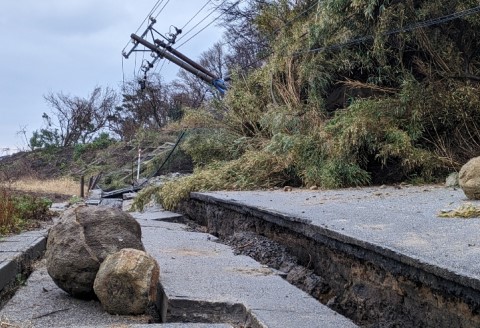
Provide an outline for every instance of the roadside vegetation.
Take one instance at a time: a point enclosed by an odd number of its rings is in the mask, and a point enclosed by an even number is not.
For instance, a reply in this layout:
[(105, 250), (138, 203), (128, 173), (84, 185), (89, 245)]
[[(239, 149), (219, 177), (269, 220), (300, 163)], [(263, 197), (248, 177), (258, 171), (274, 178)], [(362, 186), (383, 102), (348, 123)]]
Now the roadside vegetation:
[[(197, 61), (218, 76), (231, 76), (229, 91), (221, 98), (194, 77), (182, 71), (174, 82), (165, 83), (160, 76), (152, 75), (142, 82), (143, 88), (135, 81), (125, 83), (119, 94), (108, 88), (96, 87), (87, 98), (71, 96), (61, 92), (48, 94), (45, 99), (53, 111), (43, 116), (45, 124), (27, 140), (32, 152), (42, 151), (43, 161), (55, 169), (45, 177), (58, 173), (78, 179), (81, 174), (93, 175), (103, 173), (103, 187), (114, 188), (133, 183), (133, 165), (139, 149), (154, 149), (166, 142), (174, 143), (180, 135), (184, 136), (174, 158), (182, 158), (193, 174), (144, 191), (135, 204), (140, 207), (153, 197), (171, 210), (192, 191), (269, 188), (282, 186), (332, 188), (403, 182), (426, 183), (443, 180), (448, 173), (458, 170), (469, 159), (480, 154), (480, 40), (477, 36), (480, 25), (479, 3), (475, 0), (440, 0), (426, 1), (361, 0), (243, 1), (241, 7), (228, 0), (219, 6), (226, 31), (223, 42), (214, 45)], [(153, 176), (165, 158), (164, 153), (150, 160), (141, 172), (143, 177)], [(62, 160), (68, 148), (72, 160)]]
[[(200, 190), (265, 188), (286, 185), (334, 188), (405, 181), (426, 183), (443, 180), (448, 172), (456, 171), (469, 159), (479, 154), (480, 148), (480, 44), (476, 34), (480, 25), (480, 14), (458, 15), (478, 6), (478, 1), (425, 1), (329, 0), (325, 1), (302, 1), (294, 7), (285, 1), (273, 1), (263, 5), (252, 1), (248, 7), (231, 14), (230, 24), (239, 30), (250, 22), (258, 32), (257, 40), (268, 44), (262, 65), (248, 74), (238, 71), (226, 96), (219, 106), (187, 113), (179, 126), (195, 131), (183, 146), (196, 165), (194, 174), (149, 192), (168, 208), (172, 208), (191, 191)], [(447, 19), (452, 13), (457, 13), (457, 19)]]
[(19, 192), (33, 193), (51, 195), (63, 195), (62, 198), (71, 197), (79, 194), (80, 187), (79, 182), (71, 178), (66, 177), (62, 177), (55, 179), (41, 179), (29, 177), (26, 177), (19, 180), (12, 182), (9, 186), (10, 188)]
[(0, 188), (0, 236), (2, 236), (13, 233), (17, 233), (26, 230), (38, 227), (42, 221), (47, 221), (51, 219), (50, 207), (52, 203), (50, 199), (27, 194), (21, 194), (5, 188)]

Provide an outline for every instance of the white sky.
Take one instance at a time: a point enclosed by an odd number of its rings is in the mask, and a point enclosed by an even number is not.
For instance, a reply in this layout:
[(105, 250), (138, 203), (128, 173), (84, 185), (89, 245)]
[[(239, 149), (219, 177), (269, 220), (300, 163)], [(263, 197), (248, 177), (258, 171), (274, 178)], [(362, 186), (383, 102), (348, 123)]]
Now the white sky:
[[(130, 34), (135, 32), (157, 1), (153, 0), (0, 0), (0, 148), (26, 148), (25, 141), (16, 133), (25, 126), (29, 137), (33, 131), (43, 127), (42, 112), (51, 112), (42, 96), (50, 92), (61, 92), (76, 96), (87, 97), (95, 86), (118, 88), (123, 80), (121, 51), (129, 40)], [(170, 0), (163, 11), (159, 14), (155, 28), (163, 34), (167, 33), (171, 24), (181, 28), (208, 0)], [(194, 60), (221, 38), (221, 30), (213, 24), (179, 49)], [(132, 55), (128, 60), (124, 60), (125, 79), (130, 80), (133, 76), (136, 55)], [(173, 79), (178, 69), (174, 64), (164, 65), (162, 73), (167, 81)], [(208, 14), (213, 7), (210, 3), (185, 29), (185, 33)], [(219, 14), (214, 13), (185, 37), (185, 41)], [(142, 58), (141, 53), (137, 58), (137, 70)]]

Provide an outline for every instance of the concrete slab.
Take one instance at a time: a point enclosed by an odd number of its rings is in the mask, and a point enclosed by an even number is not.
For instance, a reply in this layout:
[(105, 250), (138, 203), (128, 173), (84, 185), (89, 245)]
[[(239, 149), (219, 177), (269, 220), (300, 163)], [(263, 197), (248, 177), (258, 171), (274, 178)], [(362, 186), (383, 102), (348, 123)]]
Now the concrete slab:
[(13, 257), (10, 259), (2, 260), (0, 263), (0, 292), (7, 286), (15, 280), (18, 273), (17, 263), (16, 259), (20, 257), (22, 253), (17, 253), (15, 257)]
[(50, 208), (50, 210), (56, 212), (60, 214), (65, 211), (69, 206), (70, 208), (70, 203), (66, 202), (61, 202), (63, 203), (53, 203)]
[(133, 324), (148, 323), (148, 318), (144, 316), (116, 316), (110, 315), (103, 311), (98, 301), (85, 301), (76, 299), (71, 297), (56, 286), (48, 274), (44, 264), (38, 267), (27, 280), (27, 284), (18, 290), (14, 297), (0, 311), (0, 318), (1, 320), (17, 327), (77, 327), (80, 325), (95, 327), (102, 325), (125, 324)]
[(322, 234), (346, 243), (357, 245), (442, 277), (465, 285), (480, 290), (480, 240), (478, 236), (480, 229), (480, 219), (449, 219), (437, 217), (441, 210), (456, 208), (465, 203), (480, 205), (480, 201), (468, 201), (461, 190), (447, 189), (442, 186), (423, 186), (419, 187), (407, 186), (400, 189), (393, 187), (356, 188), (324, 191), (296, 190), (289, 192), (279, 191), (230, 192), (192, 193), (191, 198), (233, 207), (241, 211), (272, 214), (278, 219), (278, 224), (289, 225), (304, 235), (315, 238)]
[[(168, 324), (123, 324), (117, 328), (233, 328), (233, 326), (226, 324), (216, 324), (194, 323), (172, 323)], [(103, 325), (99, 326), (94, 327), (96, 328), (114, 328), (117, 326), (107, 325)], [(75, 328), (93, 328), (90, 326), (78, 326)], [(64, 327), (59, 327), (62, 328)]]
[(30, 265), (43, 254), (46, 244), (46, 230), (41, 230), (37, 231), (31, 231), (18, 235), (6, 237), (0, 239), (0, 294), (6, 286), (15, 281), (17, 275), (23, 272)]
[(160, 210), (158, 211), (157, 211), (154, 219), (152, 219), (152, 216), (148, 213), (135, 213), (135, 217), (140, 220), (153, 221), (175, 221), (173, 222), (181, 221), (184, 215), (164, 210)]
[[(281, 278), (272, 270), (263, 266), (247, 256), (235, 256), (230, 247), (216, 242), (216, 238), (208, 234), (188, 231), (184, 225), (159, 221), (152, 225), (159, 213), (144, 213), (141, 217), (149, 225), (142, 224), (143, 240), (147, 251), (157, 259), (161, 268), (161, 282), (169, 307), (169, 313), (163, 313), (166, 318), (180, 316), (186, 311), (191, 316), (200, 316), (211, 307), (216, 311), (210, 315), (220, 315), (221, 308), (229, 307), (233, 317), (230, 321), (241, 320), (242, 315), (250, 319), (254, 326), (263, 327), (357, 327), (351, 321), (339, 315)], [(203, 304), (196, 314), (192, 309), (192, 301)], [(320, 324), (318, 318), (323, 318)], [(137, 213), (132, 214), (138, 218)], [(229, 313), (222, 315), (228, 317)]]
[(46, 237), (42, 235), (24, 235), (10, 238), (4, 240), (0, 240), (0, 257), (2, 253), (17, 252), (21, 252), (28, 248), (32, 245), (36, 244), (40, 240)]
[[(148, 252), (158, 259), (161, 269), (161, 280), (164, 302), (169, 304), (169, 309), (163, 313), (163, 317), (179, 323), (162, 324), (161, 327), (172, 328), (188, 327), (195, 328), (226, 328), (237, 322), (247, 323), (254, 327), (356, 327), (351, 321), (340, 316), (300, 290), (290, 285), (272, 270), (261, 265), (247, 256), (235, 256), (229, 247), (216, 242), (216, 238), (207, 234), (189, 231), (188, 227), (182, 224), (160, 221), (171, 214), (154, 207), (143, 213), (132, 213), (142, 225), (143, 241)], [(79, 300), (71, 297), (56, 286), (47, 274), (43, 261), (19, 290), (0, 312), (0, 319), (11, 325), (35, 327), (78, 327), (82, 325), (86, 327), (111, 327), (116, 324), (125, 327), (147, 327), (148, 316), (112, 316), (103, 311), (99, 302)], [(219, 323), (200, 324), (210, 318)], [(160, 326), (148, 324), (149, 327)]]

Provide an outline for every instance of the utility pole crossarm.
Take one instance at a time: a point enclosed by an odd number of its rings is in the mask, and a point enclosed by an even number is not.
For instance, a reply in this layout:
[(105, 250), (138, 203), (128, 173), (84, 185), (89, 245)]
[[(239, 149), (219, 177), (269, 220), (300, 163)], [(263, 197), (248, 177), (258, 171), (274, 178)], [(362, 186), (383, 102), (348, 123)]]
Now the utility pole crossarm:
[[(168, 33), (172, 37), (168, 38), (153, 28), (153, 26), (156, 22), (156, 18), (150, 18), (150, 23), (143, 33), (140, 36), (135, 33), (130, 35), (134, 45), (128, 52), (123, 51), (122, 54), (126, 59), (135, 51), (146, 51), (144, 50), (137, 50), (138, 45), (142, 45), (146, 48), (152, 51), (153, 62), (145, 61), (141, 68), (144, 73), (144, 79), (139, 81), (142, 89), (145, 88), (148, 70), (154, 67), (154, 63), (159, 59), (164, 58), (168, 60), (192, 74), (196, 76), (208, 84), (215, 87), (223, 96), (227, 89), (225, 81), (172, 47), (178, 34), (182, 33), (182, 30), (175, 27), (176, 33)], [(154, 33), (160, 36), (168, 41), (168, 44), (162, 40), (154, 37)], [(150, 33), (152, 38), (151, 41), (147, 41), (145, 37)]]
[(149, 49), (157, 54), (158, 56), (163, 57), (198, 77), (207, 83), (214, 85), (215, 78), (207, 74), (201, 70), (192, 66), (186, 62), (183, 61), (171, 54), (164, 50), (159, 49), (159, 47), (144, 39), (135, 34), (131, 34), (131, 38), (135, 41)]

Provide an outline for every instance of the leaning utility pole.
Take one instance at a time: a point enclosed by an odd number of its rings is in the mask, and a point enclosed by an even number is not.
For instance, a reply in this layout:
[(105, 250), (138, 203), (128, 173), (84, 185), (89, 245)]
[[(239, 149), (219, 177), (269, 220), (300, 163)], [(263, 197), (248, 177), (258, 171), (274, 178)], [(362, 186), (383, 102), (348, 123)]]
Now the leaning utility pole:
[[(170, 34), (171, 38), (167, 38), (153, 28), (153, 26), (156, 22), (155, 18), (150, 18), (151, 22), (143, 33), (139, 36), (135, 34), (130, 34), (134, 44), (132, 48), (129, 52), (123, 52), (123, 56), (128, 59), (131, 54), (137, 50), (138, 45), (142, 45), (151, 51), (154, 58), (153, 64), (147, 61), (147, 65), (143, 66), (142, 69), (145, 74), (145, 80), (147, 71), (151, 68), (156, 60), (164, 58), (189, 72), (215, 88), (223, 95), (227, 89), (223, 80), (206, 69), (177, 50), (172, 48), (172, 44), (175, 42), (176, 36), (182, 32), (181, 30), (177, 29), (175, 34)], [(170, 42), (168, 44), (161, 40), (154, 37), (154, 32)], [(150, 33), (154, 42), (147, 41), (146, 37)], [(145, 84), (145, 81), (140, 81), (143, 88)]]

